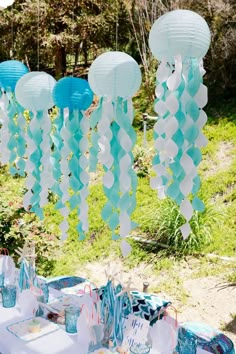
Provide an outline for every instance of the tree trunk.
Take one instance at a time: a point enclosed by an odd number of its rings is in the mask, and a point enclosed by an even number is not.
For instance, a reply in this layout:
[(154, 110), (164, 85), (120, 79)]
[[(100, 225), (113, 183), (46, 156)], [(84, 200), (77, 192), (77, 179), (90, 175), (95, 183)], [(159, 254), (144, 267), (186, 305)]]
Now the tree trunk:
[(57, 46), (56, 50), (55, 59), (55, 75), (56, 79), (59, 79), (65, 75), (66, 71), (66, 52), (65, 47), (61, 46)]

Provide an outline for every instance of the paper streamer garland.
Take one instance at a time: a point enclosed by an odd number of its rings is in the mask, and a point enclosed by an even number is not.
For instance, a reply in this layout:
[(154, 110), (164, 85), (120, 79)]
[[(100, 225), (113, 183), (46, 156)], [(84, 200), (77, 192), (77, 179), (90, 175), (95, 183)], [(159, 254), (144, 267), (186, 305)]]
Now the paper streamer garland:
[(10, 173), (13, 175), (18, 174), (24, 177), (25, 167), (25, 162), (24, 158), (26, 146), (25, 137), (25, 119), (23, 115), (23, 111), (16, 101), (14, 92), (17, 83), (20, 78), (28, 72), (27, 67), (21, 62), (15, 60), (11, 60), (0, 63), (0, 86), (2, 89), (0, 101), (1, 101), (0, 106), (1, 106), (0, 113), (1, 122), (2, 126), (0, 132), (0, 147), (1, 155), (0, 159), (3, 164), (10, 163)]
[[(204, 204), (197, 196), (200, 186), (200, 179), (197, 172), (197, 168), (201, 161), (201, 147), (206, 145), (207, 141), (201, 131), (208, 118), (202, 109), (207, 104), (207, 89), (202, 82), (204, 71), (202, 64), (202, 59), (208, 50), (210, 42), (210, 32), (207, 24), (203, 18), (194, 12), (186, 10), (175, 10), (160, 17), (154, 24), (151, 30), (149, 39), (150, 47), (155, 57), (161, 61), (157, 73), (156, 99), (154, 108), (158, 115), (158, 120), (154, 127), (155, 148), (157, 153), (153, 160), (153, 168), (157, 176), (151, 180), (152, 187), (157, 190), (162, 199), (166, 194), (179, 204), (181, 212), (187, 221), (180, 229), (185, 240), (191, 232), (189, 223), (194, 211), (204, 211)], [(192, 193), (194, 199), (190, 202), (189, 197)]]
[[(121, 52), (110, 52), (100, 55), (93, 63), (89, 71), (89, 83), (94, 93), (100, 97), (100, 104), (96, 111), (92, 113), (91, 122), (91, 127), (98, 130), (93, 132), (92, 138), (95, 143), (90, 151), (91, 166), (94, 168), (98, 159), (103, 166), (105, 173), (103, 180), (104, 191), (108, 200), (102, 211), (102, 217), (112, 230), (112, 235), (113, 239), (117, 239), (121, 237), (126, 237), (136, 225), (131, 220), (131, 215), (136, 205), (135, 193), (136, 195), (137, 178), (133, 168), (133, 157), (132, 150), (136, 141), (136, 135), (132, 126), (133, 116), (133, 111), (131, 97), (136, 93), (140, 86), (141, 82), (141, 73), (138, 65), (133, 58), (126, 54)], [(115, 231), (120, 224), (119, 234)]]
[(23, 76), (17, 83), (15, 91), (17, 100), (21, 106), (30, 111), (30, 122), (28, 126), (26, 139), (27, 143), (27, 149), (26, 153), (27, 157), (26, 168), (27, 175), (26, 184), (28, 190), (24, 197), (24, 206), (27, 211), (30, 206), (31, 211), (35, 212), (42, 220), (43, 214), (42, 207), (47, 203), (48, 193), (53, 184), (52, 169), (50, 160), (51, 150), (51, 139), (50, 135), (51, 131), (51, 120), (48, 114), (48, 109), (52, 108), (54, 104), (52, 97), (52, 91), (56, 82), (54, 78), (48, 74), (43, 72), (32, 72)]
[[(69, 215), (69, 210), (66, 204), (68, 201), (72, 210), (78, 208), (79, 221), (77, 228), (79, 235), (79, 239), (83, 240), (88, 229), (88, 206), (86, 201), (88, 193), (88, 188), (89, 176), (86, 170), (89, 164), (86, 155), (88, 151), (88, 142), (89, 122), (84, 112), (91, 104), (93, 100), (93, 94), (86, 80), (72, 77), (69, 77), (59, 80), (54, 89), (53, 94), (54, 102), (60, 109), (59, 114), (56, 120), (56, 128), (53, 136), (54, 148), (53, 157), (54, 173), (54, 191), (60, 197), (56, 207), (60, 210), (65, 218)], [(67, 237), (68, 223), (66, 219), (60, 225), (62, 233), (62, 240)], [(72, 195), (68, 192), (71, 188)]]

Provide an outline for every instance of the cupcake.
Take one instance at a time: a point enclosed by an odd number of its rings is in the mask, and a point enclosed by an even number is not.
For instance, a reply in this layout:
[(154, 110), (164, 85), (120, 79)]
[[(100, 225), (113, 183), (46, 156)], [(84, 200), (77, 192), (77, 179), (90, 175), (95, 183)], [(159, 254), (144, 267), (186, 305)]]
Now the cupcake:
[(36, 333), (40, 331), (41, 327), (40, 321), (36, 319), (33, 319), (29, 324), (29, 332), (34, 333)]

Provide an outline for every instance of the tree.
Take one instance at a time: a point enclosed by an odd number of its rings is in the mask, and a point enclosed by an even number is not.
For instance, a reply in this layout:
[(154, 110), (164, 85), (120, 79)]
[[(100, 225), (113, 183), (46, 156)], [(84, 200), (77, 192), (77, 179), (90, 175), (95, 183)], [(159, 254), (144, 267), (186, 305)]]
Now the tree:
[[(110, 0), (105, 1), (101, 0), (79, 0), (81, 1), (57, 0), (16, 0), (14, 6), (3, 11), (3, 16), (0, 21), (0, 32), (5, 41), (0, 51), (2, 58), (10, 57), (10, 53), (6, 54), (6, 48), (12, 48), (14, 43), (13, 56), (18, 59), (27, 61), (31, 69), (35, 69), (39, 66), (42, 70), (48, 65), (55, 69), (55, 73), (56, 77), (64, 76), (70, 59), (73, 58), (73, 64), (74, 70), (80, 56), (83, 56), (85, 65), (88, 64), (89, 56), (93, 51), (95, 56), (98, 51), (107, 48), (114, 48), (114, 44), (116, 35), (116, 26), (119, 21), (121, 30), (127, 22), (124, 10), (121, 6), (121, 0), (114, 1)], [(123, 41), (129, 35), (119, 30), (120, 39)]]

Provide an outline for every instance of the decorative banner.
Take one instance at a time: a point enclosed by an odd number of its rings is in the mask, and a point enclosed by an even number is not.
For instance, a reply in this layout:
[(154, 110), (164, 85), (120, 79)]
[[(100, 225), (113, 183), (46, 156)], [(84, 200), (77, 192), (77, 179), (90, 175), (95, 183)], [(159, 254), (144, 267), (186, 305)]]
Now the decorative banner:
[(0, 118), (2, 126), (0, 132), (0, 151), (1, 153), (0, 160), (3, 164), (10, 163), (10, 173), (13, 175), (18, 174), (24, 177), (25, 169), (25, 151), (26, 147), (25, 134), (25, 120), (22, 109), (16, 101), (14, 93), (16, 85), (19, 79), (28, 72), (27, 66), (18, 61), (11, 60), (0, 63), (0, 85), (2, 89), (0, 100)]
[[(208, 25), (200, 15), (188, 10), (175, 10), (160, 17), (154, 24), (151, 30), (149, 40), (150, 47), (154, 56), (161, 61), (157, 71), (156, 101), (154, 107), (158, 115), (158, 120), (154, 127), (154, 134), (156, 154), (153, 160), (153, 168), (156, 173), (156, 177), (152, 178), (151, 183), (152, 188), (157, 190), (160, 198), (164, 198), (167, 195), (179, 204), (182, 215), (186, 218), (186, 223), (180, 229), (185, 240), (191, 232), (189, 223), (194, 211), (204, 211), (204, 204), (197, 196), (200, 186), (200, 180), (197, 170), (202, 158), (200, 148), (206, 145), (207, 141), (201, 131), (208, 118), (202, 108), (207, 104), (207, 88), (202, 82), (202, 78), (205, 72), (202, 66), (202, 59), (205, 55), (210, 45), (210, 33)], [(190, 203), (189, 197), (193, 194), (193, 199)]]
[[(59, 200), (56, 207), (61, 210), (62, 215), (66, 218), (69, 214), (69, 210), (66, 204), (68, 201), (72, 210), (78, 208), (79, 223), (77, 228), (79, 235), (79, 239), (83, 240), (88, 229), (88, 206), (86, 200), (88, 193), (89, 174), (86, 170), (89, 163), (86, 155), (88, 151), (88, 142), (89, 122), (84, 112), (91, 104), (93, 100), (93, 94), (86, 80), (72, 77), (67, 77), (58, 81), (54, 88), (53, 95), (54, 101), (59, 109), (59, 114), (55, 121), (55, 129), (52, 138), (54, 144), (52, 156), (53, 168), (54, 185), (52, 189), (58, 196)], [(60, 225), (62, 233), (62, 240), (67, 237), (68, 223), (66, 219)], [(70, 193), (71, 188), (72, 194)]]
[[(131, 221), (131, 215), (135, 208), (136, 204), (136, 199), (137, 177), (133, 169), (133, 155), (132, 150), (136, 141), (136, 133), (132, 126), (134, 116), (131, 97), (136, 93), (140, 86), (141, 82), (141, 73), (138, 65), (134, 59), (125, 53), (119, 52), (107, 52), (98, 57), (91, 66), (88, 77), (90, 85), (95, 94), (100, 97), (100, 103), (97, 109), (93, 113), (90, 119), (91, 128), (93, 129), (92, 138), (93, 145), (90, 151), (90, 167), (94, 169), (98, 160), (103, 166), (105, 173), (103, 180), (104, 191), (108, 200), (102, 211), (102, 218), (108, 224), (112, 231), (112, 239), (118, 239), (121, 237), (127, 237), (130, 232), (137, 225)], [(120, 228), (118, 233), (117, 231), (118, 225)]]
[(15, 91), (16, 98), (20, 105), (26, 109), (29, 110), (30, 120), (27, 130), (26, 140), (27, 144), (26, 155), (27, 159), (26, 166), (27, 177), (26, 182), (26, 186), (28, 190), (24, 197), (24, 206), (27, 211), (29, 207), (34, 212), (42, 219), (43, 215), (42, 207), (48, 202), (48, 190), (53, 186), (52, 169), (50, 160), (51, 150), (51, 139), (50, 135), (51, 131), (51, 120), (48, 114), (48, 109), (53, 107), (52, 91), (56, 83), (55, 79), (47, 73), (41, 72), (30, 72), (22, 77), (17, 83)]

